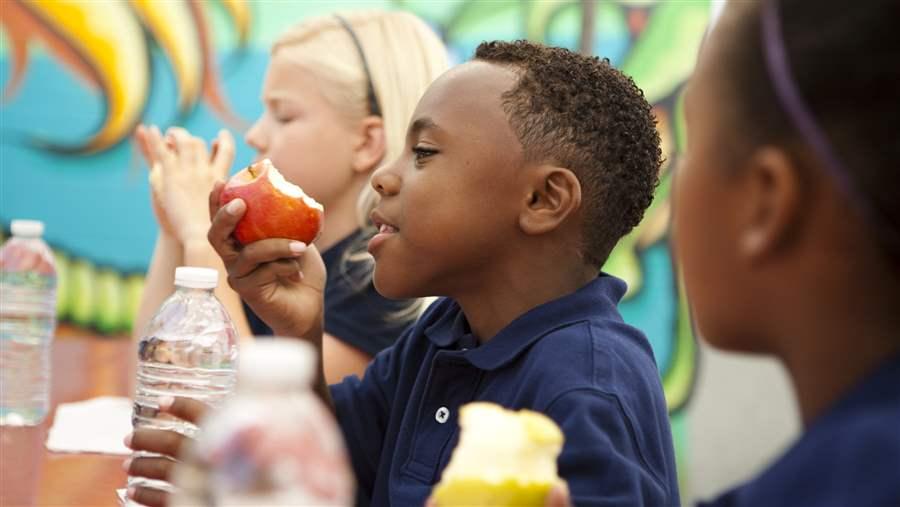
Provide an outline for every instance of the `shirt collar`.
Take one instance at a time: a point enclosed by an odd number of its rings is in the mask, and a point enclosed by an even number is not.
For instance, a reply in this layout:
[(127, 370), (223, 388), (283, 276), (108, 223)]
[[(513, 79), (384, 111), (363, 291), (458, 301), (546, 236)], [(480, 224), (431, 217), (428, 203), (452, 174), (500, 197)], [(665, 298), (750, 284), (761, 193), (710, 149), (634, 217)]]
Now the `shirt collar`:
[[(514, 320), (484, 345), (464, 352), (464, 357), (472, 364), (481, 370), (494, 370), (511, 362), (537, 340), (555, 329), (583, 320), (613, 312), (617, 315), (616, 306), (626, 291), (626, 282), (602, 272), (598, 277), (573, 293), (535, 307)], [(425, 329), (424, 333), (433, 344), (441, 348), (448, 348), (460, 342), (465, 343), (469, 330), (465, 316), (455, 301), (451, 310)]]

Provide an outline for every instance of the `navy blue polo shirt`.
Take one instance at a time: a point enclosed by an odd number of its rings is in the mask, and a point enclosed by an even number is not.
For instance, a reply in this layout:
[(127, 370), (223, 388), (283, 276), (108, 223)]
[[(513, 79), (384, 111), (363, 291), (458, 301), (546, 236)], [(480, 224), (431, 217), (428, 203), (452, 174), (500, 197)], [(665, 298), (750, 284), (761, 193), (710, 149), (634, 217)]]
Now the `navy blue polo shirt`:
[(559, 462), (560, 475), (567, 480), (575, 505), (676, 506), (679, 502), (673, 447), (663, 389), (650, 345), (640, 331), (624, 323), (616, 307), (626, 288), (622, 280), (603, 274), (578, 291), (535, 308), (522, 315), (479, 347), (458, 304), (450, 299), (438, 300), (394, 346), (377, 355), (361, 380), (354, 376), (330, 387), (339, 422), (344, 432), (358, 481), (360, 505), (421, 506), (440, 477), (458, 440), (457, 416), (462, 405), (472, 401), (491, 401), (512, 409), (528, 408), (547, 414), (561, 426), (566, 440)]
[(813, 422), (795, 444), (773, 465), (752, 481), (729, 492), (714, 501), (699, 504), (706, 507), (752, 506), (879, 507), (900, 506), (900, 357), (896, 357), (881, 367)]

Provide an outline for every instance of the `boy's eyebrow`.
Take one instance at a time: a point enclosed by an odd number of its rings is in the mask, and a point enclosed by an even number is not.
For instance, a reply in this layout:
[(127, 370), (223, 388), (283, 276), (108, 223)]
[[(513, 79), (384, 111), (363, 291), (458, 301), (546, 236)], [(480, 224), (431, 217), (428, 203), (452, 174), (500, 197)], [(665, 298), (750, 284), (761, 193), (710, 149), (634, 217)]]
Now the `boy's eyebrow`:
[(415, 137), (424, 130), (435, 129), (439, 129), (438, 125), (429, 117), (420, 117), (413, 121), (413, 122), (410, 126), (408, 134), (409, 137)]

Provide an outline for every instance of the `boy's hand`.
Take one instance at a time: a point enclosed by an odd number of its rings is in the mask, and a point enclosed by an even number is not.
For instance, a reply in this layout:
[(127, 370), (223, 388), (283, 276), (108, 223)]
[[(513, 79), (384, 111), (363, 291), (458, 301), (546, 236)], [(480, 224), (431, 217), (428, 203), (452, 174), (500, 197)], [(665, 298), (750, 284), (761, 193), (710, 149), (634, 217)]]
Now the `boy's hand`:
[(560, 480), (558, 484), (553, 487), (548, 495), (545, 505), (545, 507), (572, 507), (571, 497), (566, 481)]
[[(170, 481), (175, 461), (189, 438), (174, 431), (147, 429), (138, 429), (126, 438), (125, 445), (135, 451), (145, 451), (160, 454), (168, 457), (135, 457), (125, 460), (123, 467), (130, 476), (142, 477)], [(187, 398), (160, 397), (159, 410), (189, 422), (197, 424), (209, 407), (201, 402)], [(169, 493), (151, 488), (138, 487), (128, 489), (128, 497), (135, 501), (149, 507), (165, 507), (169, 502)]]
[(269, 325), (277, 335), (302, 337), (312, 341), (315, 346), (320, 347), (324, 303), (323, 298), (326, 275), (324, 264), (316, 248), (303, 243), (286, 239), (266, 239), (242, 246), (232, 236), (234, 229), (246, 210), (246, 205), (242, 199), (231, 200), (226, 207), (219, 207), (219, 195), (225, 183), (217, 182), (209, 196), (209, 213), (212, 221), (208, 234), (208, 240), (222, 260), (228, 273), (228, 283), (264, 322)]

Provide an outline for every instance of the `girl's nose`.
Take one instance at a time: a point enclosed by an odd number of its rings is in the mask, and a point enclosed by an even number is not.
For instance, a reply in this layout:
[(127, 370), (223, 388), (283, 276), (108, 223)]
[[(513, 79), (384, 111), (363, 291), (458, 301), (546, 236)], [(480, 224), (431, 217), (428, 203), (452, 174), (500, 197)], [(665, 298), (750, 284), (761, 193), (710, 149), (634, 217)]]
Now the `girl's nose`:
[(265, 137), (263, 133), (262, 119), (258, 119), (245, 134), (245, 142), (255, 150), (258, 152), (263, 152), (266, 148)]

